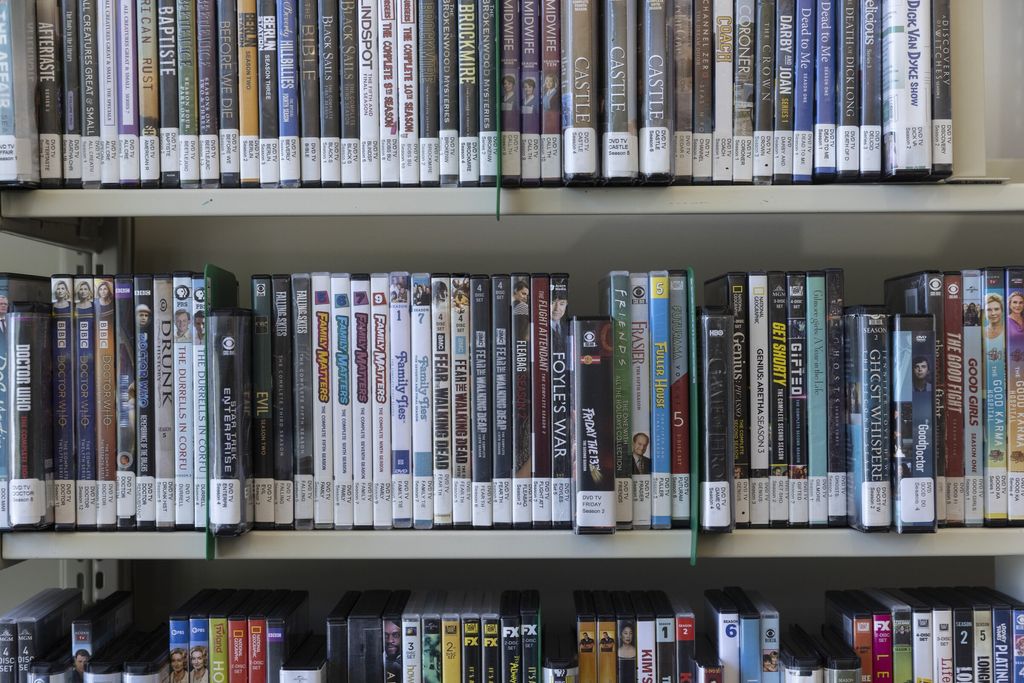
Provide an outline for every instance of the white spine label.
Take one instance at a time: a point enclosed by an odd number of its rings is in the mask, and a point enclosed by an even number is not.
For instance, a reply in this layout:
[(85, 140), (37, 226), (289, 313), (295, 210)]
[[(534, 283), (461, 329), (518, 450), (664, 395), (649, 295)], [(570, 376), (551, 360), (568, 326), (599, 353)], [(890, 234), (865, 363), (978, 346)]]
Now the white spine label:
[(671, 168), (670, 162), (672, 158), (669, 141), (669, 129), (665, 127), (647, 127), (641, 129), (640, 136), (642, 143), (640, 156), (641, 172), (647, 175), (668, 174)]
[(731, 511), (732, 505), (728, 482), (702, 482), (701, 509), (701, 526), (705, 528), (721, 528), (730, 526), (732, 520)]
[(43, 520), (46, 506), (45, 493), (45, 484), (42, 480), (34, 479), (11, 479), (9, 485), (9, 506), (10, 522), (11, 526), (28, 525), (39, 525)]
[(241, 488), (239, 480), (235, 479), (211, 479), (213, 494), (210, 509), (210, 519), (211, 525), (238, 525), (241, 520)]
[(862, 523), (866, 526), (888, 527), (891, 521), (890, 484), (886, 482), (868, 482), (861, 483), (861, 515)]
[(563, 131), (564, 169), (566, 175), (587, 174), (597, 174), (597, 166), (596, 131), (592, 128), (586, 128), (568, 127)]

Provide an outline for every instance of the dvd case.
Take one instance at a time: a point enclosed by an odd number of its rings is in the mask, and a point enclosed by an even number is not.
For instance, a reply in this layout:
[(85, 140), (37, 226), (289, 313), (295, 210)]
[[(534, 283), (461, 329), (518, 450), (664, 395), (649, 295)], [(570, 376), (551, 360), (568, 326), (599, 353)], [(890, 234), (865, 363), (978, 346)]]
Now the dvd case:
[(334, 528), (349, 529), (353, 526), (353, 412), (353, 384), (351, 374), (351, 329), (352, 325), (351, 276), (343, 273), (331, 274), (331, 307), (332, 323), (330, 327), (330, 381), (332, 389), (332, 431)]
[(735, 526), (735, 506), (733, 502), (734, 432), (732, 346), (734, 316), (720, 308), (705, 308), (701, 313), (700, 341), (703, 395), (701, 409), (701, 431), (703, 435), (702, 454), (700, 528), (712, 532), (730, 532)]
[(471, 393), (472, 412), (471, 419), (472, 490), (472, 523), (474, 527), (488, 528), (493, 525), (493, 488), (492, 483), (493, 469), (492, 408), (492, 374), (491, 369), (492, 353), (490, 333), (492, 321), (491, 277), (484, 275), (473, 275), (470, 280), (471, 360), (472, 380)]
[(373, 273), (370, 277), (370, 306), (371, 318), (369, 328), (369, 335), (371, 403), (371, 454), (373, 521), (374, 528), (392, 528), (391, 416), (389, 375), (389, 290), (389, 277), (387, 273)]
[(570, 322), (570, 336), (572, 404), (575, 408), (572, 428), (575, 455), (574, 478), (575, 533), (612, 533), (616, 529), (614, 499), (614, 456), (612, 418), (609, 404), (604, 398), (610, 393), (612, 381), (612, 339), (611, 324), (608, 318), (585, 318), (573, 317)]
[(291, 276), (291, 310), (293, 322), (291, 339), (292, 349), (292, 376), (293, 384), (292, 401), (293, 429), (290, 435), (293, 445), (293, 460), (292, 479), (294, 483), (294, 524), (296, 529), (311, 529), (314, 524), (314, 436), (312, 362), (311, 281), (309, 273), (298, 273)]
[(411, 276), (410, 287), (412, 300), (411, 337), (412, 379), (411, 383), (412, 409), (413, 527), (419, 529), (433, 526), (433, 471), (432, 410), (433, 388), (432, 382), (431, 279), (428, 273), (416, 273)]
[(252, 492), (252, 375), (249, 370), (252, 360), (252, 312), (247, 309), (214, 309), (209, 316), (209, 326), (211, 358), (209, 382), (211, 400), (210, 449), (211, 473), (209, 515), (210, 529), (216, 535), (235, 535), (243, 533), (253, 526), (254, 502)]
[(390, 320), (389, 359), (391, 411), (391, 445), (392, 511), (393, 527), (398, 528), (411, 528), (413, 521), (412, 418), (411, 413), (411, 328), (410, 275), (405, 272), (392, 272), (390, 276), (389, 309)]

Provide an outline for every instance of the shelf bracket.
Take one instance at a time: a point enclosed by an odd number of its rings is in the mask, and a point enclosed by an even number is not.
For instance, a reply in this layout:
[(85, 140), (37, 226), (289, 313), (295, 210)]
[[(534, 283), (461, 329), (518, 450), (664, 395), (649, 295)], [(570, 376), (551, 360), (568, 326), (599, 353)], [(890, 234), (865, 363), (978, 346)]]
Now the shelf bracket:
[(118, 222), (93, 218), (71, 219), (28, 219), (0, 218), (0, 232), (19, 236), (52, 245), (70, 249), (75, 251), (99, 254), (116, 245), (118, 240)]

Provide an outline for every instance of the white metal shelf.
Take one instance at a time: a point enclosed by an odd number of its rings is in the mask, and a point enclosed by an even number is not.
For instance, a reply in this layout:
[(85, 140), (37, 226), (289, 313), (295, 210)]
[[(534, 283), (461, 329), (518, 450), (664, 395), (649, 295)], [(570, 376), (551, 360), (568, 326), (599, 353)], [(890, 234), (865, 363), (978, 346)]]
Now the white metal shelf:
[[(501, 191), (501, 215), (609, 215), (869, 213), (975, 213), (1024, 211), (1024, 183), (1001, 184), (929, 184), (897, 185), (891, 184), (746, 187), (706, 186), (607, 188), (550, 188)], [(306, 189), (120, 190), (55, 190), (5, 191), (0, 194), (0, 215), (9, 218), (159, 217), (355, 216), (388, 215), (392, 216), (459, 215), (495, 216), (497, 206), (494, 188), (372, 188)]]
[[(357, 560), (398, 559), (425, 560), (466, 559), (688, 559), (690, 554), (690, 531), (624, 531), (612, 535), (578, 536), (568, 531), (535, 530), (436, 530), (424, 531), (404, 530), (366, 531), (253, 531), (238, 537), (215, 538), (215, 558), (228, 560), (309, 559)], [(698, 558), (703, 559), (782, 558), (963, 557), (1024, 557), (1024, 528), (1018, 529), (943, 529), (935, 534), (900, 535), (893, 533), (867, 534), (847, 529), (777, 529), (739, 530), (731, 534), (700, 536)], [(3, 561), (34, 559), (205, 559), (205, 534), (188, 532), (86, 532), (64, 533), (41, 532), (37, 533), (7, 533), (0, 537)]]
[(572, 559), (690, 558), (690, 532), (686, 530), (632, 531), (608, 535), (577, 536), (570, 531), (546, 530), (431, 530), (427, 531), (392, 530), (380, 531), (254, 531), (235, 538), (217, 538), (216, 557), (220, 559), (350, 559), (354, 560), (393, 559)]
[(985, 557), (1024, 556), (1024, 528), (964, 528), (942, 529), (933, 534), (862, 533), (851, 529), (746, 529), (720, 535), (704, 535), (699, 539), (698, 558), (810, 558), (839, 557), (847, 558), (870, 557)]
[(206, 535), (201, 532), (148, 532), (127, 531), (121, 532), (22, 532), (4, 533), (0, 538), (0, 556), (4, 561), (36, 559), (86, 559), (153, 560), (204, 559), (206, 555)]

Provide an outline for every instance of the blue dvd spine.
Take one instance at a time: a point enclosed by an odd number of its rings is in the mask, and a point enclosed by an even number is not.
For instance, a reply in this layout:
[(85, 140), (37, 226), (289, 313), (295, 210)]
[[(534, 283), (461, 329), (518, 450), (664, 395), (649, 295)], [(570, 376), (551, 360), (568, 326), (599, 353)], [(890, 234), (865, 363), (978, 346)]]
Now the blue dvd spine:
[(296, 0), (279, 0), (277, 7), (277, 46), (279, 135), (280, 187), (298, 187), (301, 182), (301, 160), (299, 150), (299, 136), (300, 132), (297, 36), (297, 13)]
[(796, 51), (795, 56), (796, 66), (794, 126), (794, 150), (793, 183), (810, 183), (812, 179), (814, 159), (814, 122), (815, 72), (814, 64), (816, 43), (815, 38), (815, 0), (797, 0), (796, 9)]
[(760, 617), (754, 612), (755, 616), (740, 615), (740, 652), (739, 683), (761, 683), (762, 660), (761, 655), (761, 638)]
[(983, 363), (985, 378), (984, 409), (985, 420), (984, 449), (984, 473), (985, 479), (984, 520), (985, 526), (1005, 526), (1008, 515), (1006, 440), (1006, 350), (1004, 289), (1005, 285), (1005, 270), (1001, 268), (990, 268), (983, 271)]
[(826, 296), (824, 271), (807, 274), (807, 365), (808, 445), (809, 521), (811, 526), (828, 526), (828, 465), (827, 368), (828, 362), (826, 350)]
[[(1024, 641), (1024, 606), (1015, 603), (1012, 612), (1013, 621), (1012, 632), (1012, 643), (1016, 643)], [(1013, 672), (1012, 679), (1013, 683), (1024, 683), (1024, 651), (1021, 650), (1014, 646), (1011, 651)]]
[(893, 471), (894, 525), (897, 532), (918, 531), (933, 531), (937, 528), (935, 497), (935, 392), (934, 388), (935, 342), (934, 322), (931, 316), (895, 315), (892, 324), (892, 368), (890, 372), (892, 380), (893, 448)]
[(95, 314), (93, 304), (93, 294), (92, 277), (75, 278), (74, 308), (75, 350), (74, 356), (76, 385), (75, 401), (77, 466), (76, 499), (76, 528), (87, 529), (96, 527), (98, 509), (96, 475), (96, 451), (97, 437), (96, 433), (95, 366)]
[(651, 396), (651, 480), (652, 528), (671, 528), (671, 414), (669, 402), (670, 369), (669, 336), (669, 277), (667, 271), (655, 271), (650, 274), (649, 287), (650, 344)]
[(836, 172), (836, 65), (835, 10), (833, 0), (817, 0), (817, 54), (815, 79), (814, 170), (814, 180), (833, 180)]
[(992, 604), (993, 658), (992, 662), (993, 680), (1009, 683), (1011, 679), (1011, 667), (1013, 663), (1013, 652), (1015, 648), (1011, 649), (1013, 642), (1013, 610), (1008, 604)]

